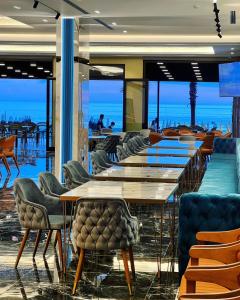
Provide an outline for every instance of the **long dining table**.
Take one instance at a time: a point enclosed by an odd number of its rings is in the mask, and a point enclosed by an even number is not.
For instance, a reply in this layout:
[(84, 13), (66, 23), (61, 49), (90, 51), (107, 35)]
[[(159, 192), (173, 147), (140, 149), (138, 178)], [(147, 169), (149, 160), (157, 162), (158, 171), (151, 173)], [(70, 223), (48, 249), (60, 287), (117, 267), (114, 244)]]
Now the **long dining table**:
[(143, 167), (153, 167), (172, 168), (186, 168), (189, 164), (192, 158), (188, 157), (183, 157), (163, 156), (141, 156), (135, 155), (137, 156), (131, 156), (118, 162), (118, 165), (122, 166)]
[(150, 146), (152, 148), (157, 148), (182, 149), (199, 149), (203, 143), (202, 141), (189, 141), (171, 140), (161, 140), (161, 141)]
[(165, 156), (182, 157), (194, 157), (197, 153), (197, 149), (192, 149), (184, 148), (180, 149), (168, 148), (147, 148), (137, 153), (138, 156)]
[(124, 167), (125, 166), (117, 166), (115, 165), (103, 171), (95, 175), (94, 174), (94, 179), (99, 180), (123, 181), (144, 182), (156, 182), (175, 183), (179, 183), (180, 180), (184, 172), (184, 168), (154, 168), (148, 167), (140, 168), (128, 166)]

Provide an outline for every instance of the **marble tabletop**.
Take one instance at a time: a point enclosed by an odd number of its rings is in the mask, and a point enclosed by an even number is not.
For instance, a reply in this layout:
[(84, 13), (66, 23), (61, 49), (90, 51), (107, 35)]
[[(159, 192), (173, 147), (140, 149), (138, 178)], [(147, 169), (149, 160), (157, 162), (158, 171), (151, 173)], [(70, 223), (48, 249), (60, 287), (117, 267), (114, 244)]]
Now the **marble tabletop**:
[(202, 141), (198, 141), (192, 142), (188, 141), (169, 140), (163, 140), (151, 146), (151, 148), (165, 148), (182, 149), (199, 149), (200, 147), (203, 143)]
[(177, 168), (184, 168), (188, 165), (192, 158), (188, 157), (183, 157), (163, 156), (131, 156), (119, 162), (118, 163), (119, 166), (123, 166), (142, 167), (148, 167)]
[(137, 155), (142, 156), (164, 156), (183, 157), (192, 157), (196, 155), (197, 151), (196, 149), (194, 150), (189, 149), (185, 148), (180, 149), (168, 148), (147, 148), (138, 153)]
[(156, 204), (161, 205), (167, 202), (170, 197), (176, 192), (178, 188), (178, 184), (174, 183), (166, 183), (144, 182), (126, 182), (104, 181), (90, 181), (60, 196), (60, 200), (65, 201), (74, 201), (81, 200), (81, 198), (95, 198), (93, 199), (102, 198), (123, 198), (126, 202), (133, 203)]
[(146, 167), (142, 168), (134, 167), (122, 167), (114, 166), (109, 168), (94, 176), (95, 180), (105, 180), (126, 181), (157, 182), (174, 183), (178, 183), (183, 173), (185, 172), (183, 168), (164, 169), (166, 168), (150, 168)]

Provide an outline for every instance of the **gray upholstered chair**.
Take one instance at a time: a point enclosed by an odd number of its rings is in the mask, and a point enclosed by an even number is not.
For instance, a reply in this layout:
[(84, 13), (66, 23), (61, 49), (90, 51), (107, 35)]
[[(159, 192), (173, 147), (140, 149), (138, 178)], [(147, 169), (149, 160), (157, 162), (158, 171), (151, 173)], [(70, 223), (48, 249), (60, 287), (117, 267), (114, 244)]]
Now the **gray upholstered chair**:
[(118, 145), (117, 148), (117, 155), (118, 161), (120, 161), (128, 157), (129, 156), (125, 150), (124, 150), (122, 145)]
[(63, 194), (69, 191), (70, 190), (63, 186), (53, 174), (49, 172), (43, 172), (39, 174), (39, 182), (40, 190), (46, 195), (55, 196), (53, 197), (58, 197)]
[(92, 169), (93, 174), (95, 175), (103, 171), (104, 170), (106, 170), (109, 166), (105, 164), (104, 164), (99, 155), (95, 152), (91, 152)]
[(72, 160), (67, 162), (67, 165), (72, 166), (78, 173), (81, 178), (81, 182), (83, 183), (87, 182), (93, 178), (92, 176), (88, 174), (88, 173), (84, 168), (80, 162), (78, 161), (77, 161)]
[(136, 155), (130, 148), (128, 144), (129, 143), (123, 143), (123, 148), (129, 157), (130, 156)]
[(103, 251), (120, 249), (124, 264), (126, 280), (129, 288), (129, 293), (132, 294), (132, 280), (129, 272), (128, 263), (128, 257), (129, 255), (133, 278), (135, 278), (135, 272), (132, 248), (138, 241), (138, 233), (139, 227), (137, 218), (131, 216), (125, 201), (122, 199), (98, 199), (86, 198), (79, 201), (72, 229), (73, 231), (73, 241), (80, 252), (79, 259), (74, 282), (73, 290), (73, 294), (75, 294), (78, 281), (80, 280), (84, 262), (85, 250)]
[[(23, 251), (30, 232), (30, 230), (38, 230), (37, 236), (35, 241), (35, 245), (33, 253), (33, 258), (35, 255), (40, 241), (42, 230), (47, 230), (51, 232), (51, 233), (48, 237), (45, 245), (44, 254), (46, 253), (51, 237), (53, 230), (57, 230), (57, 238), (59, 249), (59, 255), (63, 264), (62, 245), (61, 234), (61, 230), (64, 226), (64, 218), (62, 214), (62, 205), (59, 200), (59, 199), (48, 195), (44, 195), (37, 186), (31, 179), (21, 178), (15, 180), (14, 185), (14, 195), (16, 203), (19, 220), (22, 227), (25, 228), (25, 232), (18, 254), (15, 265), (17, 267)], [(66, 216), (65, 222), (69, 225), (70, 218)]]
[(78, 171), (77, 171), (75, 167), (74, 167), (70, 164), (64, 164), (63, 166), (63, 170), (65, 183), (68, 189), (73, 189), (83, 184), (88, 181), (82, 179), (81, 173), (80, 175)]
[(101, 161), (107, 166), (110, 167), (117, 164), (117, 163), (111, 160), (107, 154), (108, 153), (104, 150), (97, 150), (96, 152), (100, 157)]

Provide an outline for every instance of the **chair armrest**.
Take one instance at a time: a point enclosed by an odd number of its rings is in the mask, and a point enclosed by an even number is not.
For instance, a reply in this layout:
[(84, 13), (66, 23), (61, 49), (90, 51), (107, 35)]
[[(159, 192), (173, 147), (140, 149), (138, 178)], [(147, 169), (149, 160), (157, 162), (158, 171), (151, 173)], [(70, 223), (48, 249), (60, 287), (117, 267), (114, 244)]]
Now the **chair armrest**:
[(42, 203), (46, 208), (48, 212), (48, 214), (54, 215), (58, 214), (62, 214), (63, 210), (63, 207), (61, 201), (59, 200), (59, 196), (57, 197), (52, 196), (48, 195), (44, 195), (44, 203)]
[(240, 241), (238, 241), (233, 243), (227, 244), (223, 244), (216, 246), (217, 245), (211, 246), (192, 246), (189, 253), (191, 258), (196, 259), (203, 258), (216, 260), (225, 264), (230, 264), (239, 261), (240, 255)]
[(183, 300), (188, 299), (188, 300), (193, 299), (202, 299), (200, 300), (209, 299), (216, 299), (217, 296), (217, 299), (225, 299), (223, 300), (229, 299), (233, 299), (231, 298), (240, 296), (240, 289), (238, 289), (233, 291), (228, 292), (213, 294), (206, 294), (202, 293), (200, 294), (196, 294), (192, 293), (186, 294), (181, 295), (179, 300)]
[(198, 282), (196, 281), (207, 282), (217, 284), (222, 286), (230, 290), (234, 290), (239, 289), (239, 282), (240, 266), (240, 262), (236, 263), (222, 266), (210, 266), (192, 267), (188, 267), (184, 275), (187, 281), (187, 293), (191, 292), (195, 292), (195, 290), (192, 290), (193, 286), (193, 283)]
[(196, 235), (196, 239), (201, 242), (205, 242), (224, 243), (229, 243), (234, 242), (238, 240), (240, 240), (240, 228), (237, 229), (228, 231), (214, 232), (198, 232)]

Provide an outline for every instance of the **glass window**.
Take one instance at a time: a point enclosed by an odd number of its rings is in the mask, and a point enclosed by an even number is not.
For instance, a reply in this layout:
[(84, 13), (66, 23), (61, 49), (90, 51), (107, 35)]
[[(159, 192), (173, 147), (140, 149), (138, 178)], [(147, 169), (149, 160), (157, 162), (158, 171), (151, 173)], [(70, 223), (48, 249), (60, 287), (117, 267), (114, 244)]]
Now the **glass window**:
[(160, 128), (164, 128), (173, 126), (174, 127), (180, 125), (190, 125), (190, 116), (189, 93), (189, 82), (160, 82), (160, 117), (159, 115)]
[(89, 128), (93, 130), (97, 128), (97, 123), (101, 114), (105, 115), (104, 116), (103, 123), (104, 127), (108, 127), (111, 126), (111, 122), (114, 122), (113, 131), (122, 131), (123, 127), (123, 80), (90, 80), (89, 85), (90, 100), (89, 103)]
[(215, 127), (220, 130), (224, 131), (231, 130), (232, 124), (232, 97), (219, 97), (219, 83), (213, 82), (215, 83), (198, 82), (197, 87), (196, 115), (196, 124), (197, 124), (208, 129), (211, 129)]
[(0, 113), (1, 123), (8, 123), (25, 122), (25, 121), (37, 123), (43, 122), (46, 123), (46, 80), (42, 80), (16, 79), (0, 79), (0, 106), (1, 108)]

